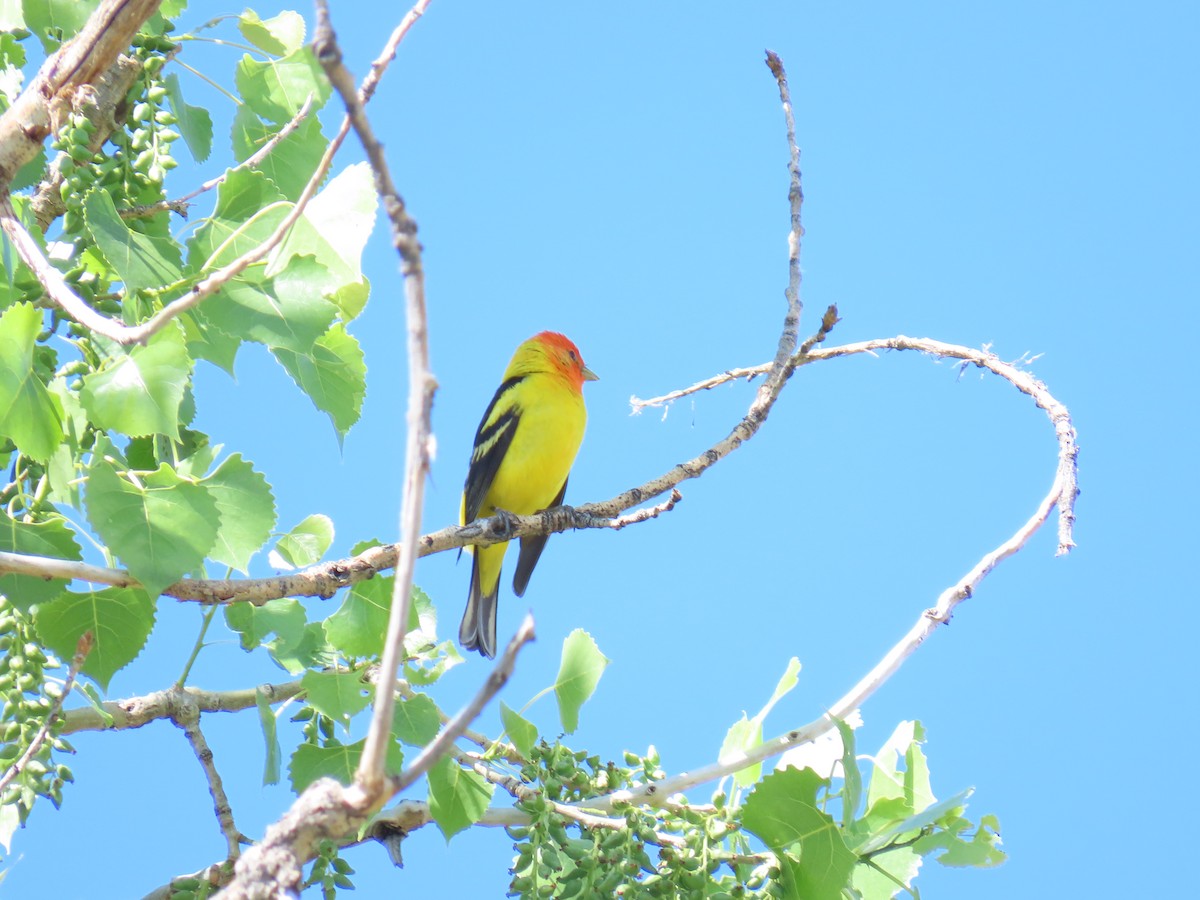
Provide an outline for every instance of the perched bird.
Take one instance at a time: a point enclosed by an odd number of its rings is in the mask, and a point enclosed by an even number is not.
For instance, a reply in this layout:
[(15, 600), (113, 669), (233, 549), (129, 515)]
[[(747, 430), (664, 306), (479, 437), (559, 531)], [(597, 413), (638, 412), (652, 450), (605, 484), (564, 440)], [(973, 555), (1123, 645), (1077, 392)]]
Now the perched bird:
[[(568, 475), (583, 438), (587, 417), (581, 388), (584, 382), (598, 379), (585, 365), (577, 346), (561, 334), (545, 331), (522, 343), (517, 349), (478, 428), (464, 489), (461, 516), (462, 525), (500, 510), (524, 516), (561, 504), (565, 494)], [(495, 656), (497, 600), (501, 570), (508, 542), (472, 548), (473, 562), (468, 600), (458, 638), (464, 649), (473, 649), (490, 658)], [(548, 537), (522, 537), (513, 585), (514, 594), (522, 596)]]

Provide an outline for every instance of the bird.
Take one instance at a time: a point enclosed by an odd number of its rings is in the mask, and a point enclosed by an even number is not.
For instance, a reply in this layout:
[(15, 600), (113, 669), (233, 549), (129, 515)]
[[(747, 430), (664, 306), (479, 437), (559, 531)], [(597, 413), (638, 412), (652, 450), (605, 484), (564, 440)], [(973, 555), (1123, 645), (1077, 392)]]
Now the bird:
[[(583, 383), (599, 379), (585, 364), (577, 346), (560, 332), (544, 331), (523, 342), (515, 352), (477, 429), (462, 498), (461, 525), (502, 511), (526, 516), (563, 503), (569, 473), (583, 439), (587, 417), (582, 391)], [(473, 560), (467, 604), (459, 630), (459, 641), (463, 648), (493, 659), (496, 648), (496, 615), (501, 572), (508, 542), (470, 548)], [(522, 536), (512, 591), (522, 597), (549, 536)]]

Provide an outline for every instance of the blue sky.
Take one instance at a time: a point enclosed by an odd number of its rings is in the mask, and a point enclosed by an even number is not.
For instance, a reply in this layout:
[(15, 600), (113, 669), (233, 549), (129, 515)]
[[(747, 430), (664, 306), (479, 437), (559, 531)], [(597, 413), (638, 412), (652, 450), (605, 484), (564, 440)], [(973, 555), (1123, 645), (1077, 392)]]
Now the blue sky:
[[(788, 155), (775, 85), (761, 59), (769, 46), (790, 71), (804, 177), (804, 334), (835, 301), (842, 315), (830, 344), (903, 334), (992, 349), (1006, 360), (1040, 353), (1032, 369), (1073, 412), (1081, 447), (1076, 552), (1057, 559), (1052, 526), (999, 568), (863, 710), (860, 750), (874, 750), (901, 719), (921, 719), (938, 796), (976, 786), (971, 812), (998, 814), (1009, 862), (988, 872), (926, 868), (917, 883), (924, 897), (1136, 896), (1175, 892), (1164, 827), (1198, 800), (1188, 779), (1162, 786), (1163, 760), (1193, 745), (1195, 590), (1188, 565), (1195, 541), (1195, 375), (1186, 341), (1197, 330), (1197, 7), (1188, 3), (826, 4), (801, 3), (505, 4), (436, 0), (406, 40), (370, 110), (425, 246), (438, 454), (427, 496), (426, 531), (455, 521), (472, 434), (515, 345), (542, 328), (567, 332), (601, 380), (586, 387), (591, 422), (567, 494), (571, 503), (608, 498), (707, 448), (742, 416), (755, 388), (736, 384), (631, 418), (629, 395), (652, 396), (772, 355), (785, 307)], [(553, 680), (565, 634), (583, 626), (612, 661), (571, 742), (609, 757), (655, 744), (669, 773), (712, 762), (730, 723), (762, 706), (792, 655), (804, 664), (799, 686), (767, 719), (770, 735), (814, 719), (870, 668), (936, 596), (1025, 520), (1052, 483), (1056, 448), (1046, 415), (1005, 383), (907, 353), (826, 362), (797, 372), (759, 436), (694, 483), (672, 514), (618, 533), (582, 532), (552, 537), (525, 598), (501, 592), (501, 641), (532, 607), (540, 633), (503, 697), (516, 707)], [(337, 557), (363, 538), (395, 538), (405, 413), (403, 302), (395, 258), (381, 229), (367, 250), (373, 300), (353, 330), (364, 345), (370, 375), (363, 418), (340, 448), (330, 427), (263, 352), (242, 351), (235, 381), (210, 368), (198, 373), (200, 427), (256, 463), (274, 485), (283, 528), (316, 511), (334, 517)], [(224, 848), (200, 772), (181, 733), (160, 722), (132, 733), (77, 736), (76, 784), (59, 813), (41, 807), (13, 845), (14, 865), (0, 895), (131, 896), (221, 857)], [(429, 827), (404, 843), (406, 869), (394, 872), (378, 847), (353, 852), (360, 895), (502, 896), (512, 849), (502, 832), (477, 830), (446, 843)], [(261, 788), (262, 741), (252, 716), (207, 717), (205, 725), (242, 831), (257, 837), (290, 803), (284, 788)], [(113, 698), (165, 688), (177, 674), (196, 634), (197, 609), (165, 602), (148, 651), (110, 685)], [(202, 653), (192, 683), (222, 689), (289, 676), (227, 641)], [(452, 635), (465, 599), (468, 567), (446, 554), (421, 561), (416, 572)], [(348, 64), (361, 76), (393, 24), (391, 15), (333, 6)], [(470, 695), (487, 669), (475, 658), (447, 675), (438, 701), (451, 710)], [(234, 51), (205, 49), (206, 69), (231, 86)], [(530, 714), (553, 738), (554, 704), (545, 699)], [(82, 872), (118, 889), (82, 891)], [(216, 12), (206, 7), (180, 20), (187, 30)], [(493, 711), (480, 730), (499, 732)]]

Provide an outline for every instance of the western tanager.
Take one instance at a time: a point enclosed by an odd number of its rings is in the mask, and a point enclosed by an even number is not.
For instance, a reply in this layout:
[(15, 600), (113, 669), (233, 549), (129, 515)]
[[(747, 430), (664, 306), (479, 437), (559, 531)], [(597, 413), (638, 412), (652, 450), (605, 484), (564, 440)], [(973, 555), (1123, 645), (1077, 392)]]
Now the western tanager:
[[(519, 345), (477, 430), (462, 502), (461, 520), (463, 525), (501, 510), (524, 516), (561, 504), (565, 494), (569, 472), (580, 445), (586, 425), (586, 412), (582, 392), (583, 382), (598, 379), (585, 365), (577, 346), (562, 334), (546, 331)], [(475, 649), (491, 659), (496, 651), (496, 612), (501, 569), (508, 544), (504, 542), (472, 549), (473, 561), (469, 595), (458, 638), (464, 649)], [(517, 596), (522, 596), (548, 536), (523, 537), (512, 588)]]

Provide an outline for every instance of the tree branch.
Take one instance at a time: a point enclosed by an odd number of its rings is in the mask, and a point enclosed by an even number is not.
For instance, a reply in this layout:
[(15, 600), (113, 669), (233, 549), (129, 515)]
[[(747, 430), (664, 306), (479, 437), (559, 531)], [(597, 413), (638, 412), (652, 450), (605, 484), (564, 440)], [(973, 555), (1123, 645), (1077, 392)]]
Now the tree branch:
[(77, 91), (89, 92), (126, 49), (141, 26), (159, 7), (161, 0), (103, 0), (79, 33), (47, 58), (38, 73), (16, 100), (0, 117), (0, 186), (7, 187), (23, 165), (31, 160), (74, 105)]
[(227, 842), (227, 861), (238, 858), (243, 838), (234, 821), (232, 809), (221, 778), (216, 768), (212, 752), (199, 726), (200, 711), (193, 701), (180, 690), (172, 688), (172, 692), (183, 695), (178, 702), (179, 710), (170, 717), (183, 731), (204, 772), (220, 829)]
[(256, 692), (262, 692), (270, 705), (283, 702), (301, 694), (301, 682), (298, 680), (280, 684), (264, 684), (255, 688), (224, 691), (210, 691), (188, 686), (181, 691), (168, 689), (141, 696), (115, 701), (107, 701), (101, 704), (102, 712), (90, 706), (69, 710), (64, 715), (64, 723), (61, 733), (65, 735), (81, 731), (119, 730), (137, 728), (159, 719), (174, 719), (183, 713), (184, 704), (194, 706), (198, 712), (236, 712), (256, 706)]
[(395, 579), (381, 666), (381, 684), (388, 688), (376, 691), (372, 720), (355, 778), (356, 785), (374, 800), (385, 790), (386, 753), (394, 710), (393, 686), (399, 668), (410, 611), (411, 591), (424, 495), (432, 454), (431, 410), (436, 384), (430, 369), (423, 269), (416, 222), (412, 219), (392, 179), (383, 148), (376, 139), (350, 72), (344, 66), (325, 0), (317, 0), (318, 25), (313, 47), (317, 58), (346, 107), (346, 118), (351, 122), (370, 163), (376, 187), (391, 224), (393, 245), (400, 256), (406, 301), (407, 343), (409, 386), (404, 473)]

